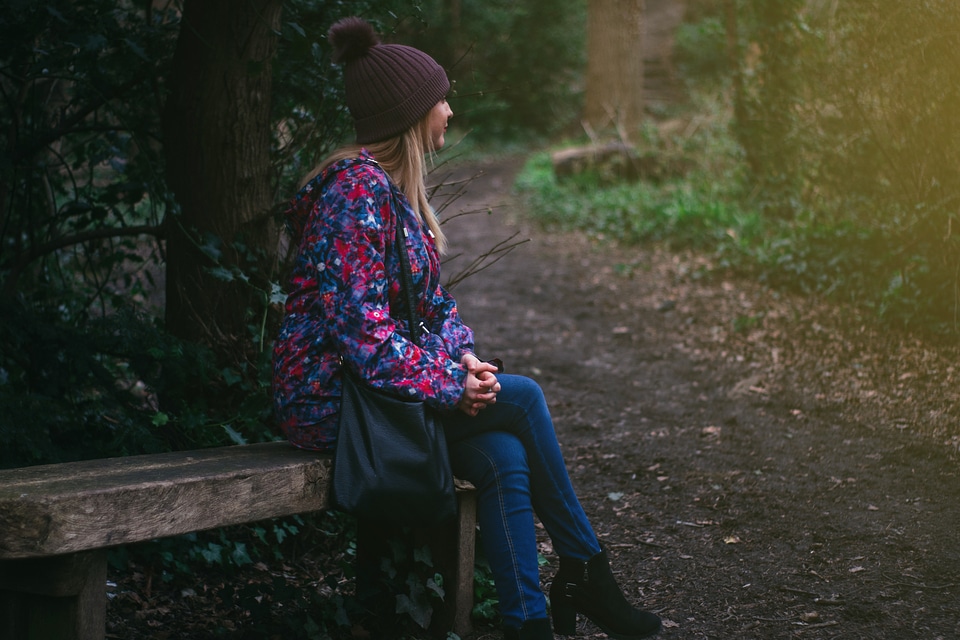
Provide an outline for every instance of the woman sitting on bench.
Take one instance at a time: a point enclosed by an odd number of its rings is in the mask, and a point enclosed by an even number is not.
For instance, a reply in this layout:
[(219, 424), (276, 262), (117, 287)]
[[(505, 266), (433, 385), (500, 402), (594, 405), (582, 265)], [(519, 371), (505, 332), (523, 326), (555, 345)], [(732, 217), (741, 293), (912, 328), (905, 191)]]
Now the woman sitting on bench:
[[(473, 333), (459, 317), (456, 302), (440, 284), (440, 255), (445, 245), (443, 233), (425, 194), (425, 156), (442, 147), (451, 110), (445, 98), (450, 86), (445, 71), (428, 55), (411, 47), (381, 43), (370, 25), (357, 17), (335, 23), (329, 33), (337, 61), (344, 65), (346, 101), (354, 121), (357, 142), (333, 153), (306, 181), (287, 212), (298, 247), (284, 321), (275, 345), (274, 384), (276, 414), (287, 438), (299, 447), (332, 452), (336, 440), (342, 357), (369, 385), (427, 403), (441, 413), (455, 474), (478, 487), (478, 520), (499, 597), (506, 639), (552, 640), (545, 596), (540, 587), (534, 512), (539, 517), (561, 559), (550, 593), (554, 629), (560, 634), (574, 635), (577, 612), (584, 614), (614, 638), (643, 638), (660, 630), (659, 617), (629, 605), (614, 579), (605, 554), (572, 488), (542, 390), (527, 377), (503, 374), (474, 354)], [(418, 311), (428, 332), (419, 347), (411, 341), (409, 324), (388, 310), (405, 307), (398, 297), (398, 260), (387, 260), (397, 224), (404, 225)]]

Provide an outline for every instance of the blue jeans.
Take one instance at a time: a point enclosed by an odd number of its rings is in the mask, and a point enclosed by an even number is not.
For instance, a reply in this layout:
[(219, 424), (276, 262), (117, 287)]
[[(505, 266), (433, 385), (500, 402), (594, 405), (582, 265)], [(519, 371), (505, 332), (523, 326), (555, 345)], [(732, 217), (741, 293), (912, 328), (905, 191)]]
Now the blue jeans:
[(535, 512), (551, 539), (555, 550), (561, 556), (585, 561), (600, 552), (598, 540), (573, 490), (557, 440), (542, 390), (536, 382), (523, 376), (499, 374), (501, 389), (496, 402), (472, 417), (458, 411), (444, 416), (443, 421), (454, 473), (475, 485), (478, 491), (478, 517), (484, 549), (495, 580), (504, 626), (518, 628), (524, 621), (547, 617), (546, 600), (540, 587), (534, 516)]

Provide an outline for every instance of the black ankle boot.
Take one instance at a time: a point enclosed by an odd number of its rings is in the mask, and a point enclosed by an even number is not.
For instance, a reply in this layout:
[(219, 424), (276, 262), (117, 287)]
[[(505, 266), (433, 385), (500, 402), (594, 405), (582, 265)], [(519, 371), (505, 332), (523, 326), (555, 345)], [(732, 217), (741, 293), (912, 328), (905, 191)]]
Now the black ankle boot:
[(593, 622), (610, 637), (619, 640), (634, 640), (654, 635), (660, 630), (661, 624), (659, 617), (652, 613), (635, 608), (627, 602), (613, 576), (605, 551), (602, 551), (587, 562), (561, 557), (559, 569), (550, 588), (550, 596), (554, 628), (557, 633), (563, 635), (576, 635), (576, 614), (581, 613)]
[(504, 640), (554, 640), (554, 635), (548, 619), (527, 620), (519, 630), (511, 628), (504, 628)]

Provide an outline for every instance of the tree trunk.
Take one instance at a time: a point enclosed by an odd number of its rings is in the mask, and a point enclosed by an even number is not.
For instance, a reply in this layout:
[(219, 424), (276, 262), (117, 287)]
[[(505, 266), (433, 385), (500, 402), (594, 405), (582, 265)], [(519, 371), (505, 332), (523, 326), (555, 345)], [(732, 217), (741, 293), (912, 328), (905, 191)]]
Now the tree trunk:
[(163, 129), (168, 181), (179, 203), (179, 212), (167, 218), (166, 324), (171, 333), (188, 340), (203, 342), (239, 355), (247, 349), (235, 350), (249, 343), (248, 323), (262, 296), (256, 288), (266, 289), (266, 275), (274, 259), (276, 241), (274, 225), (268, 213), (272, 203), (270, 150), (271, 62), (275, 54), (283, 0), (186, 0), (171, 75), (170, 92), (164, 111)]
[(588, 58), (585, 103), (583, 116), (587, 125), (598, 132), (615, 127), (621, 138), (627, 138), (639, 128), (643, 114), (643, 16), (645, 0), (591, 0), (588, 4), (588, 31), (587, 44)]
[[(743, 76), (743, 64), (741, 58), (739, 23), (736, 0), (724, 0), (723, 7), (724, 7), (726, 38), (726, 53), (728, 60), (728, 64), (732, 74), (732, 86), (734, 113), (734, 129), (740, 143), (746, 149), (743, 138), (743, 127), (746, 126), (747, 114), (745, 103)], [(748, 153), (747, 160), (751, 167), (755, 168), (756, 158)]]

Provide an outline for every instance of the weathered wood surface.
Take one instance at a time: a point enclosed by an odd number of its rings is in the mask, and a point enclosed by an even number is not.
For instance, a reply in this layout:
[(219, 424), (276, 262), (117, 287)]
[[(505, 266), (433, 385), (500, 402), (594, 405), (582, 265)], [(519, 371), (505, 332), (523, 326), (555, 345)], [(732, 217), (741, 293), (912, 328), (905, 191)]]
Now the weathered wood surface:
[(452, 555), (458, 564), (452, 574), (454, 576), (451, 601), (448, 607), (452, 617), (451, 629), (460, 636), (466, 636), (472, 629), (472, 613), (474, 593), (475, 538), (477, 527), (477, 497), (475, 488), (470, 482), (458, 482), (459, 512), (456, 537), (457, 547)]
[(270, 443), (0, 470), (0, 559), (35, 557), (95, 549), (327, 508), (331, 457), (298, 449), (285, 442)]

